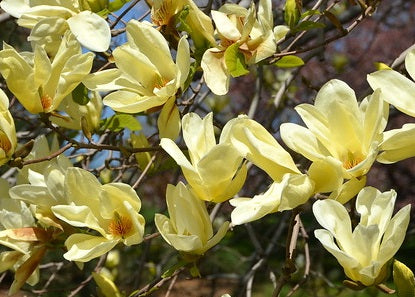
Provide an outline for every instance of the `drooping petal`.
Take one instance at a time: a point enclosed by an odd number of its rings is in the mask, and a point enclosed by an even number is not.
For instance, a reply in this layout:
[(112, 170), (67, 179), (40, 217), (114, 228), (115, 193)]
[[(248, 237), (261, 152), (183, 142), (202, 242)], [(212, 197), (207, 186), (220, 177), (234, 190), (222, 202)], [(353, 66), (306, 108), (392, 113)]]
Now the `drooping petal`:
[(68, 251), (63, 255), (65, 259), (70, 261), (87, 262), (106, 253), (112, 249), (118, 242), (118, 240), (109, 240), (105, 238), (86, 234), (75, 233), (69, 236), (65, 242), (65, 246), (67, 247)]
[(87, 10), (79, 13), (67, 19), (68, 24), (72, 32), (80, 43), (89, 50), (97, 52), (102, 52), (106, 51), (109, 47), (111, 40), (111, 34), (109, 26), (107, 22), (103, 18), (92, 12)]
[(399, 129), (395, 129), (384, 132), (384, 140), (379, 147), (381, 152), (377, 158), (377, 161), (386, 164), (394, 163), (398, 161), (403, 160), (415, 156), (415, 138), (413, 137), (415, 134), (415, 124), (405, 124)]
[(397, 72), (392, 70), (381, 70), (376, 72), (369, 74), (367, 78), (369, 85), (375, 90), (379, 88), (381, 89), (381, 98), (394, 106), (399, 110), (413, 117), (415, 116), (415, 102), (414, 98), (415, 88), (415, 83), (409, 79)]
[(244, 116), (239, 116), (239, 117), (228, 122), (223, 129), (219, 143), (230, 142), (241, 157), (244, 157), (266, 172), (276, 181), (280, 181), (285, 173), (300, 173), (290, 155), (262, 125)]
[(82, 206), (70, 205), (57, 205), (50, 207), (55, 216), (61, 220), (73, 226), (78, 227), (85, 227), (90, 228), (97, 231), (103, 235), (107, 232), (100, 225), (99, 220), (94, 214), (89, 207), (81, 205)]
[(217, 95), (224, 95), (228, 92), (229, 86), (230, 75), (227, 70), (224, 58), (224, 52), (216, 49), (208, 49), (203, 55), (201, 63), (201, 66), (203, 70), (203, 74), (207, 85), (212, 92)]

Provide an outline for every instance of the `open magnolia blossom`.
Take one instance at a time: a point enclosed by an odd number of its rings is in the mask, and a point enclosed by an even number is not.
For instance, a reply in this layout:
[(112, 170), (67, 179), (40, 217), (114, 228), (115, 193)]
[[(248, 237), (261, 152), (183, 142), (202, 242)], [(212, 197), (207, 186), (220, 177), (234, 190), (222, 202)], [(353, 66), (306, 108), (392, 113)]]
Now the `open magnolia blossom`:
[(16, 133), (15, 126), (13, 118), (8, 109), (9, 105), (9, 100), (6, 94), (0, 88), (0, 166), (7, 162), (11, 157), (16, 149), (17, 143)]
[(0, 51), (0, 71), (6, 82), (9, 89), (29, 112), (34, 113), (51, 112), (58, 108), (63, 99), (74, 90), (81, 81), (91, 70), (94, 54), (90, 53), (82, 54), (81, 47), (72, 34), (68, 32), (61, 41), (58, 51), (55, 57), (51, 61), (44, 49), (39, 46), (35, 46), (34, 53), (24, 52), (19, 54), (15, 49), (4, 43), (4, 49)]
[(231, 214), (232, 225), (238, 225), (250, 222), (261, 218), (268, 214), (292, 209), (307, 202), (314, 192), (314, 183), (306, 174), (298, 174), (286, 173), (280, 182), (274, 182), (264, 194), (256, 195), (252, 198), (235, 198), (230, 200), (230, 204), (235, 207)]
[(207, 201), (222, 202), (234, 196), (242, 187), (246, 177), (247, 170), (242, 158), (237, 152), (230, 142), (223, 142), (222, 135), (217, 145), (215, 137), (213, 123), (213, 114), (209, 113), (203, 120), (196, 113), (187, 113), (182, 120), (182, 125), (183, 137), (189, 151), (190, 162), (178, 146), (171, 139), (165, 138), (161, 139), (160, 145), (177, 163), (181, 168), (186, 179), (197, 197)]
[(64, 183), (64, 192), (69, 204), (63, 205), (56, 205), (51, 207), (52, 211), (56, 217), (72, 226), (97, 231), (97, 236), (86, 232), (72, 234), (66, 239), (65, 244), (68, 250), (64, 255), (65, 259), (72, 261), (87, 262), (106, 253), (116, 246), (119, 242), (128, 246), (140, 243), (143, 239), (144, 227), (145, 222), (143, 216), (139, 213), (141, 206), (141, 201), (132, 187), (126, 184), (120, 183), (109, 183), (102, 186), (95, 176), (89, 172), (80, 168), (72, 167), (67, 170)]
[(313, 206), (313, 212), (318, 222), (324, 229), (315, 230), (315, 236), (331, 254), (335, 256), (344, 269), (346, 275), (352, 280), (365, 286), (372, 286), (382, 282), (388, 277), (387, 263), (396, 253), (404, 240), (410, 217), (410, 205), (405, 206), (392, 217), (397, 193), (393, 190), (382, 193), (371, 187), (365, 187), (359, 193), (356, 202), (356, 210), (360, 217), (360, 223), (352, 230), (352, 223), (346, 208), (338, 202), (330, 199), (316, 201)]
[(54, 53), (59, 44), (59, 40), (64, 33), (69, 30), (75, 35), (77, 40), (85, 47), (93, 51), (100, 52), (106, 51), (110, 44), (111, 38), (111, 34), (109, 26), (105, 19), (90, 10), (92, 5), (84, 5), (92, 1), (70, 0), (4, 0), (0, 3), (0, 7), (5, 11), (18, 19), (18, 24), (23, 27), (28, 28), (32, 30), (29, 39), (36, 44), (46, 46), (48, 53)]
[[(185, 26), (182, 25), (190, 35), (196, 48), (202, 48), (215, 45), (214, 32), (212, 22), (209, 16), (202, 12), (193, 0), (154, 0), (151, 10), (151, 18), (153, 23), (166, 35), (172, 34), (177, 34), (175, 28), (178, 22), (185, 22)], [(180, 18), (178, 14), (182, 14)]]
[[(367, 79), (370, 85), (374, 89), (380, 89), (382, 99), (396, 107), (399, 110), (415, 118), (415, 82), (394, 70), (381, 70), (368, 75)], [(415, 124), (404, 124), (402, 128), (384, 132), (384, 140), (381, 144), (381, 152), (377, 160), (382, 163), (393, 163), (411, 157), (415, 156), (415, 140), (413, 136), (415, 133)], [(405, 57), (405, 67), (410, 76), (415, 80), (415, 50), (410, 50)]]
[(0, 273), (10, 269), (15, 271), (15, 279), (10, 288), (9, 293), (11, 295), (17, 292), (20, 288), (26, 282), (32, 285), (36, 284), (39, 279), (39, 274), (38, 265), (45, 251), (45, 247), (40, 243), (48, 238), (47, 233), (41, 228), (37, 227), (30, 208), (24, 202), (15, 200), (10, 198), (8, 193), (9, 187), (8, 183), (5, 179), (0, 179), (0, 244), (11, 249), (0, 253)]
[(126, 29), (128, 42), (114, 49), (113, 55), (117, 68), (97, 72), (88, 76), (84, 83), (90, 90), (107, 91), (116, 91), (107, 95), (104, 99), (104, 104), (116, 111), (128, 113), (138, 113), (165, 104), (170, 98), (174, 97), (181, 87), (182, 91), (190, 69), (190, 55), (188, 42), (184, 36), (179, 41), (175, 64), (172, 58), (169, 47), (162, 34), (148, 23), (132, 20), (127, 23)]
[(380, 97), (380, 92), (376, 91), (370, 96), (358, 104), (353, 90), (344, 82), (337, 80), (331, 80), (323, 86), (316, 96), (314, 105), (308, 104), (300, 104), (295, 108), (308, 128), (292, 123), (285, 123), (281, 125), (281, 137), (288, 147), (312, 161), (328, 160), (332, 165), (342, 170), (344, 178), (348, 180), (341, 192), (348, 193), (348, 199), (342, 198), (343, 202), (354, 196), (365, 184), (364, 175), (369, 171), (379, 152), (379, 146), (383, 139), (383, 132), (387, 124), (388, 112), (388, 105)]
[(218, 243), (224, 237), (228, 230), (229, 222), (224, 222), (215, 235), (213, 233), (212, 224), (204, 202), (197, 197), (181, 182), (176, 186), (168, 184), (166, 194), (166, 200), (170, 218), (160, 214), (155, 214), (155, 223), (157, 228), (164, 239), (177, 250), (191, 254), (202, 255), (209, 249)]
[(216, 30), (221, 42), (217, 47), (207, 50), (202, 57), (201, 66), (204, 72), (204, 77), (207, 85), (216, 95), (223, 95), (228, 92), (230, 76), (235, 77), (249, 73), (245, 66), (250, 64), (254, 64), (259, 62), (275, 53), (276, 49), (276, 44), (274, 39), (271, 0), (259, 0), (258, 14), (256, 19), (256, 10), (253, 1), (250, 8), (246, 9), (236, 4), (225, 4), (217, 11), (212, 11), (212, 18), (216, 26)]

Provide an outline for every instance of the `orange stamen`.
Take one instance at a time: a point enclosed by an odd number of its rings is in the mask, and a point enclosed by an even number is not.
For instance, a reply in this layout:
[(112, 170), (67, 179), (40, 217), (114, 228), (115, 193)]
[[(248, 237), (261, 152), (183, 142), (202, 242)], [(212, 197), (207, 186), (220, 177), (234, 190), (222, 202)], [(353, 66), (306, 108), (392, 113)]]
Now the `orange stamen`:
[(123, 216), (121, 216), (116, 212), (115, 211), (114, 216), (108, 227), (108, 232), (113, 235), (116, 236), (120, 236), (123, 238), (131, 231), (132, 227), (132, 223), (130, 218)]

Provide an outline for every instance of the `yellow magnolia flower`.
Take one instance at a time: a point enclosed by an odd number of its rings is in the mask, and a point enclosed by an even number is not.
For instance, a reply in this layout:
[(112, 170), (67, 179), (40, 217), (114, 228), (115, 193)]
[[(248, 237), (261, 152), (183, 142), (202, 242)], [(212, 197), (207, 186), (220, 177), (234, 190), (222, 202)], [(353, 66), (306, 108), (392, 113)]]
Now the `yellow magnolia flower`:
[(188, 32), (195, 44), (196, 48), (202, 48), (209, 45), (215, 46), (214, 31), (211, 18), (202, 12), (194, 2), (193, 0), (154, 0), (151, 10), (151, 18), (153, 23), (158, 26), (161, 31), (167, 33), (166, 31), (173, 30), (176, 22), (181, 21), (175, 19), (176, 15), (185, 9), (189, 9), (185, 18), (186, 25), (189, 29)]
[(170, 98), (174, 97), (178, 90), (183, 87), (190, 69), (190, 55), (188, 43), (184, 37), (180, 40), (176, 57), (176, 63), (173, 62), (167, 42), (158, 30), (154, 28), (148, 23), (131, 20), (127, 25), (126, 29), (128, 42), (115, 49), (113, 53), (114, 58), (117, 68), (102, 71), (91, 74), (83, 83), (91, 90), (106, 91), (116, 91), (111, 93), (104, 98), (104, 104), (116, 111), (128, 113), (138, 113), (166, 103)]
[[(367, 79), (370, 85), (374, 89), (380, 89), (382, 99), (396, 107), (399, 110), (415, 118), (415, 82), (409, 79), (403, 75), (393, 70), (382, 70), (368, 75)], [(381, 153), (377, 160), (382, 163), (393, 163), (411, 157), (415, 156), (415, 142), (413, 136), (415, 132), (415, 124), (404, 124), (402, 128), (384, 132), (384, 140), (381, 144)], [(405, 67), (410, 76), (415, 80), (415, 50), (411, 50), (405, 57)]]
[(139, 213), (141, 206), (141, 202), (133, 188), (128, 185), (120, 183), (112, 183), (101, 185), (94, 175), (83, 169), (73, 167), (68, 169), (65, 178), (64, 191), (69, 203), (66, 205), (57, 205), (51, 207), (52, 211), (57, 218), (75, 227), (84, 227), (98, 232), (98, 235), (91, 235), (87, 233), (75, 233), (69, 236), (64, 243), (68, 250), (64, 255), (65, 259), (72, 261), (87, 262), (108, 252), (120, 242), (128, 246), (139, 243), (143, 240), (144, 226), (144, 217)]
[(16, 132), (13, 118), (8, 109), (9, 105), (9, 101), (7, 96), (0, 88), (0, 166), (7, 162), (13, 154), (16, 148), (17, 144)]
[(258, 16), (256, 19), (256, 11), (253, 2), (251, 6), (248, 10), (236, 4), (225, 4), (217, 11), (212, 11), (212, 18), (216, 26), (216, 30), (220, 39), (220, 43), (217, 47), (207, 50), (202, 57), (201, 66), (204, 72), (204, 77), (207, 85), (216, 95), (223, 95), (228, 92), (230, 76), (239, 76), (247, 73), (247, 70), (232, 69), (238, 63), (234, 61), (240, 59), (242, 64), (255, 64), (272, 55), (276, 50), (276, 44), (274, 39), (271, 0), (259, 0)]
[(369, 170), (378, 155), (383, 136), (383, 131), (387, 123), (388, 111), (388, 105), (380, 97), (379, 91), (375, 91), (372, 95), (365, 99), (358, 105), (354, 92), (347, 84), (338, 80), (331, 80), (323, 86), (317, 95), (314, 105), (306, 104), (298, 105), (295, 109), (309, 129), (293, 123), (285, 123), (280, 126), (281, 136), (288, 147), (314, 162), (326, 160), (334, 166), (342, 170), (344, 179), (350, 180), (335, 195), (348, 192), (348, 197), (340, 198), (345, 202), (357, 193), (365, 184), (364, 176)]
[(162, 214), (155, 214), (155, 223), (157, 228), (164, 239), (177, 250), (191, 254), (202, 255), (209, 249), (218, 243), (225, 235), (228, 229), (229, 222), (224, 222), (214, 236), (213, 232), (212, 225), (204, 202), (194, 195), (181, 181), (177, 186), (167, 185), (166, 198), (170, 219)]
[(242, 158), (230, 143), (225, 143), (220, 139), (218, 145), (216, 142), (213, 124), (213, 114), (209, 113), (203, 120), (196, 113), (187, 113), (182, 120), (182, 125), (183, 137), (189, 151), (190, 162), (176, 144), (171, 140), (167, 138), (162, 138), (160, 144), (165, 151), (173, 158), (182, 169), (183, 174), (197, 197), (207, 201), (222, 202), (230, 198), (238, 192), (243, 185), (246, 177), (247, 170)]
[(84, 77), (90, 72), (94, 56), (92, 53), (82, 54), (80, 45), (69, 31), (62, 40), (58, 51), (52, 62), (45, 51), (42, 47), (36, 46), (33, 54), (25, 52), (20, 54), (13, 48), (8, 45), (4, 45), (4, 49), (0, 53), (0, 71), (7, 83), (9, 89), (29, 112), (33, 113), (50, 112), (55, 110), (66, 96), (71, 93)]
[(109, 26), (105, 19), (91, 11), (90, 5), (85, 5), (85, 1), (73, 0), (40, 0), (36, 1), (18, 0), (3, 0), (0, 4), (1, 8), (18, 19), (18, 24), (23, 27), (28, 28), (32, 30), (29, 40), (40, 45), (46, 46), (49, 53), (54, 52), (58, 45), (57, 42), (65, 32), (69, 30), (75, 35), (77, 40), (85, 47), (93, 51), (102, 52), (107, 50), (110, 44), (111, 38), (111, 34)]
[(315, 236), (332, 255), (336, 257), (348, 278), (365, 286), (371, 286), (381, 283), (387, 276), (387, 263), (397, 252), (404, 239), (410, 216), (410, 205), (405, 206), (392, 218), (396, 196), (396, 192), (392, 190), (382, 193), (371, 187), (361, 189), (356, 201), (356, 210), (360, 216), (360, 223), (352, 230), (352, 224), (346, 208), (338, 202), (330, 199), (316, 201), (313, 206), (314, 214), (319, 224), (326, 229), (315, 230)]

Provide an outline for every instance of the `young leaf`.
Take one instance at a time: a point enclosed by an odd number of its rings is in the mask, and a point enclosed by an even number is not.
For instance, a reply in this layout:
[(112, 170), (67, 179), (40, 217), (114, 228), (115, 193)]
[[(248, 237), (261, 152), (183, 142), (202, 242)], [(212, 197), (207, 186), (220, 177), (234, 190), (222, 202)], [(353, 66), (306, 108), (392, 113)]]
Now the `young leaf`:
[(284, 20), (287, 25), (291, 28), (294, 28), (298, 23), (300, 19), (300, 8), (296, 0), (286, 0), (285, 6), (284, 9)]
[(86, 105), (89, 101), (90, 100), (88, 96), (88, 90), (81, 82), (72, 92), (72, 100), (80, 105)]
[(108, 129), (115, 132), (118, 132), (126, 128), (131, 130), (132, 131), (136, 131), (141, 130), (141, 125), (139, 121), (132, 115), (128, 114), (117, 114), (109, 118), (104, 119), (101, 124), (102, 129)]
[(395, 259), (393, 263), (393, 277), (397, 292), (398, 297), (411, 297), (415, 296), (415, 280), (413, 272), (404, 264), (400, 262)]
[(233, 77), (237, 77), (248, 74), (249, 72), (245, 63), (245, 59), (243, 54), (239, 51), (239, 43), (234, 43), (234, 44), (230, 46), (226, 49), (224, 57), (227, 68), (227, 69), (232, 76)]
[(301, 31), (305, 31), (313, 29), (324, 28), (325, 26), (325, 24), (317, 22), (309, 21), (303, 21), (300, 23), (292, 29), (291, 30), (293, 33)]
[(292, 55), (287, 55), (289, 56), (284, 56), (279, 60), (275, 63), (276, 66), (282, 68), (289, 68), (298, 67), (304, 65), (304, 62), (300, 57)]

